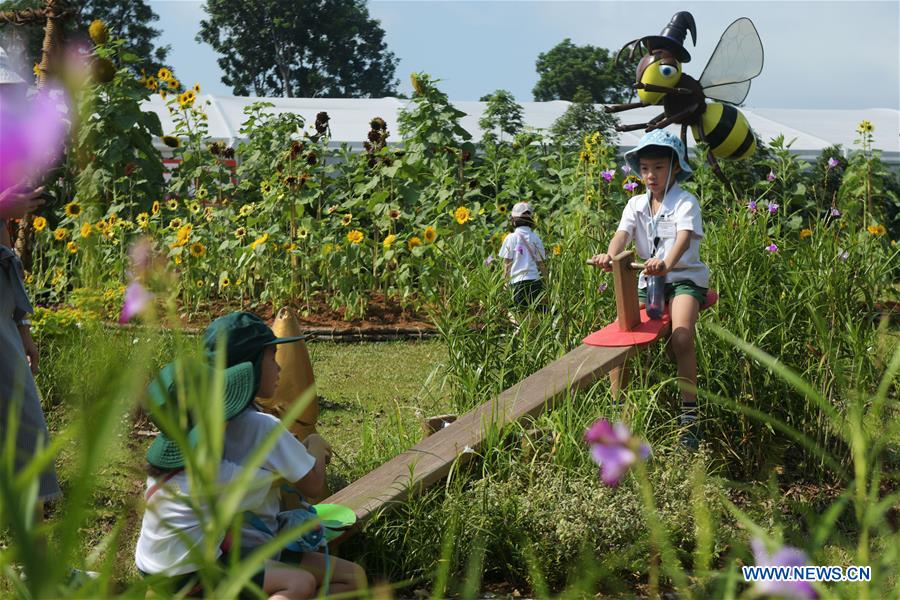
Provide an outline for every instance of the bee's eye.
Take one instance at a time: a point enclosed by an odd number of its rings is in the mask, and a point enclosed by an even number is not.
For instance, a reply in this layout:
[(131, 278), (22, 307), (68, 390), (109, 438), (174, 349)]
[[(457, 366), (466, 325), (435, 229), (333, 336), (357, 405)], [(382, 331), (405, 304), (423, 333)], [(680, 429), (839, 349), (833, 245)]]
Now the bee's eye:
[(670, 65), (661, 65), (659, 68), (659, 73), (665, 77), (671, 77), (677, 73), (677, 67)]

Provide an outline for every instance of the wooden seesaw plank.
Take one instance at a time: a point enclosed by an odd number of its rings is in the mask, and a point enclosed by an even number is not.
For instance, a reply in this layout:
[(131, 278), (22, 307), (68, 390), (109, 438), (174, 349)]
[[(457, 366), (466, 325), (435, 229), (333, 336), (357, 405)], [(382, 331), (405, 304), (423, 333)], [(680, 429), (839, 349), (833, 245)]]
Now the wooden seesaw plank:
[(387, 504), (407, 499), (410, 493), (416, 493), (446, 477), (456, 459), (466, 460), (466, 447), (477, 452), (481, 447), (487, 433), (527, 416), (535, 416), (552, 407), (553, 402), (571, 390), (584, 389), (638, 351), (633, 347), (599, 347), (582, 345), (503, 392), (498, 396), (467, 413), (454, 422), (332, 495), (322, 502), (343, 505), (355, 510), (359, 524)]

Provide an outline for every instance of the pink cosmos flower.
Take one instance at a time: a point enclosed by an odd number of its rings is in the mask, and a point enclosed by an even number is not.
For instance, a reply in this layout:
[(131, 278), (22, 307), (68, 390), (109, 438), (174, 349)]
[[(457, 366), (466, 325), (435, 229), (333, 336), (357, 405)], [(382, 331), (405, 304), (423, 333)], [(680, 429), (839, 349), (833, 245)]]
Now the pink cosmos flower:
[(765, 247), (765, 249), (770, 253), (776, 253), (778, 250), (778, 246), (773, 243)]
[(608, 283), (604, 282), (598, 285), (598, 292), (601, 294), (605, 292), (608, 288)]
[(626, 175), (628, 175), (632, 171), (631, 167), (627, 164), (626, 164), (621, 167), (622, 172)]
[(769, 213), (772, 214), (776, 213), (779, 207), (779, 204), (775, 203), (768, 203), (767, 208)]
[(758, 208), (758, 205), (756, 201), (752, 200), (748, 202), (747, 209), (752, 213), (756, 213)]
[(611, 181), (615, 175), (615, 171), (611, 170), (605, 170), (601, 172), (601, 176), (607, 183)]
[(769, 182), (773, 182), (776, 180), (776, 176), (774, 172), (775, 171), (770, 170), (769, 174), (767, 176), (767, 181)]
[(605, 419), (600, 419), (585, 431), (585, 440), (589, 445), (592, 458), (601, 468), (601, 479), (603, 483), (611, 487), (617, 486), (627, 469), (639, 459), (645, 460), (650, 454), (650, 447), (633, 436), (626, 426), (619, 421), (614, 425)]
[(836, 167), (840, 164), (838, 159), (832, 157), (828, 159), (827, 164), (827, 169), (830, 170)]
[(20, 98), (0, 94), (0, 170), (0, 189), (6, 189), (22, 182), (37, 182), (50, 170), (61, 154), (67, 130), (65, 115), (68, 111), (66, 98), (63, 92), (46, 88), (33, 96)]
[(835, 218), (839, 218), (842, 214), (840, 210), (836, 207), (831, 207), (830, 211), (830, 215)]
[(623, 186), (624, 189), (630, 192), (635, 190), (638, 186), (639, 185), (637, 182), (633, 181), (627, 181)]
[[(756, 565), (763, 567), (799, 567), (808, 565), (808, 556), (801, 550), (793, 547), (785, 546), (777, 550), (773, 555), (769, 555), (762, 540), (757, 538), (750, 541)], [(756, 581), (753, 589), (760, 595), (764, 595), (803, 600), (813, 600), (818, 598), (818, 594), (809, 581)]]
[(136, 281), (132, 281), (126, 289), (124, 302), (119, 319), (119, 324), (124, 324), (128, 322), (135, 316), (145, 310), (154, 298), (153, 294), (146, 290), (143, 285)]

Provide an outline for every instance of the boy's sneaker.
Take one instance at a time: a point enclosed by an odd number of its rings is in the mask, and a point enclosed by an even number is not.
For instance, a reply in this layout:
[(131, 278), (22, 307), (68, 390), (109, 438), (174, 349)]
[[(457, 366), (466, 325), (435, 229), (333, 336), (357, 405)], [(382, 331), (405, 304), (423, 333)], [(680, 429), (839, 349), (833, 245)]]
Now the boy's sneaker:
[(695, 416), (686, 414), (681, 416), (681, 423), (682, 431), (680, 435), (680, 442), (683, 447), (691, 451), (698, 451), (701, 440), (700, 429)]

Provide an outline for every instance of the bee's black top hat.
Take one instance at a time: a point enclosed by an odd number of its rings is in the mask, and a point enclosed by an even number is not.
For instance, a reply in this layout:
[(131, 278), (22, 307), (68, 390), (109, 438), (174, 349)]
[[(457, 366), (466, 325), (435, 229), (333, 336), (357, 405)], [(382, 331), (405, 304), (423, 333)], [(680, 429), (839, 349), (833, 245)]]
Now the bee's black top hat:
[(669, 51), (680, 63), (688, 63), (691, 59), (690, 54), (683, 45), (688, 31), (690, 31), (694, 45), (696, 45), (696, 27), (694, 19), (690, 12), (680, 11), (674, 15), (659, 36), (644, 36), (640, 41), (647, 47), (650, 52), (660, 49)]

